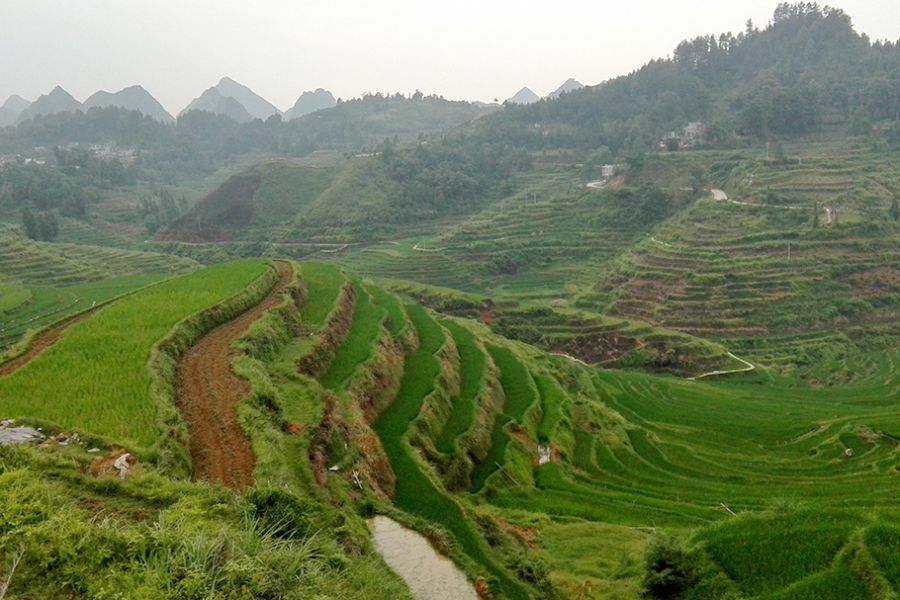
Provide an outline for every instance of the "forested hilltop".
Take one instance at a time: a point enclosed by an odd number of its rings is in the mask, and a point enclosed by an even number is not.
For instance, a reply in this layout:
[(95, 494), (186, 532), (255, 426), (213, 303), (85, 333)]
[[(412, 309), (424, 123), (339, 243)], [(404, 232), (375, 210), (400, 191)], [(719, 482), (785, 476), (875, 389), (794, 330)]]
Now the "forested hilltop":
[[(896, 120), (900, 111), (900, 43), (872, 40), (853, 29), (851, 18), (841, 10), (812, 3), (782, 4), (775, 10), (771, 24), (761, 30), (748, 20), (745, 32), (703, 36), (678, 44), (670, 58), (653, 60), (634, 73), (565, 94), (557, 100), (545, 100), (531, 105), (513, 105), (480, 121), (472, 131), (494, 140), (501, 138), (532, 149), (576, 149), (584, 151), (607, 146), (613, 153), (642, 151), (654, 146), (666, 132), (680, 128), (692, 120), (710, 124), (710, 142), (734, 143), (737, 136), (767, 137), (771, 135), (808, 133), (829, 125), (842, 124), (854, 133), (868, 133), (877, 121)], [(900, 128), (894, 125), (880, 127), (891, 143), (900, 142)]]

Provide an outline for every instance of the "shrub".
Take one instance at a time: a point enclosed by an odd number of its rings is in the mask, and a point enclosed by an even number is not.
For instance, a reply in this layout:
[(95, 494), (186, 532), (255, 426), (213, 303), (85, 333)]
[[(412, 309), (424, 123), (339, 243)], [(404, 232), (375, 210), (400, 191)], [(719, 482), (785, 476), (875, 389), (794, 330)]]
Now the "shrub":
[(685, 549), (675, 538), (667, 535), (657, 535), (651, 541), (645, 555), (645, 571), (642, 583), (643, 594), (647, 597), (661, 600), (678, 598), (698, 581), (699, 570), (696, 563), (696, 557)]

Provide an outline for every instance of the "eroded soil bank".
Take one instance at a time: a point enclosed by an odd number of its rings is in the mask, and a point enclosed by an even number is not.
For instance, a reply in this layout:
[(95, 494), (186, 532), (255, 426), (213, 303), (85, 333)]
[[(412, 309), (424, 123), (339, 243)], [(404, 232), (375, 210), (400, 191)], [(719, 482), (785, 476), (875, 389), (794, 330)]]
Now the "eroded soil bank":
[(477, 593), (461, 571), (447, 558), (437, 553), (421, 535), (402, 526), (388, 517), (376, 516), (368, 522), (372, 534), (376, 550), (390, 567), (405, 580), (416, 600), (479, 600)]

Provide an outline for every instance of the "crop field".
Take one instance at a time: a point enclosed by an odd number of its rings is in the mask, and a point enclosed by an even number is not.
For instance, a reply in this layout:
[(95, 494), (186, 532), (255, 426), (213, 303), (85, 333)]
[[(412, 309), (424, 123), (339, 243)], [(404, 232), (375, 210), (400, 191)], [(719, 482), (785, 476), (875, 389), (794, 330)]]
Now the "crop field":
[(455, 341), (460, 358), (460, 393), (453, 398), (453, 409), (449, 419), (436, 443), (437, 450), (449, 454), (456, 450), (455, 445), (456, 438), (469, 428), (474, 417), (476, 397), (481, 389), (485, 364), (485, 355), (476, 345), (474, 336), (465, 328), (450, 320), (444, 320), (440, 323), (449, 330)]
[(897, 192), (895, 182), (900, 163), (888, 155), (875, 153), (823, 135), (821, 140), (813, 139), (785, 147), (789, 157), (783, 163), (749, 153), (739, 155), (717, 182), (729, 195), (729, 201), (702, 199), (658, 226), (651, 236), (617, 259), (613, 270), (597, 283), (597, 291), (609, 298), (608, 314), (637, 319), (699, 336), (715, 338), (750, 359), (786, 371), (835, 358), (821, 353), (854, 353), (885, 348), (881, 333), (869, 331), (871, 324), (895, 326), (900, 318), (896, 265), (900, 257), (888, 210)]
[(303, 321), (308, 324), (317, 325), (323, 322), (331, 309), (345, 280), (344, 276), (339, 268), (325, 263), (305, 262), (301, 266), (304, 279), (307, 283), (309, 299), (302, 306)]
[(372, 347), (378, 335), (384, 315), (384, 311), (381, 307), (374, 304), (371, 297), (359, 281), (353, 281), (357, 294), (352, 323), (347, 337), (337, 350), (333, 361), (329, 369), (321, 380), (322, 386), (326, 389), (338, 391), (353, 374), (359, 365), (366, 361), (372, 355)]
[(431, 392), (440, 368), (435, 354), (443, 343), (443, 335), (437, 323), (419, 305), (407, 305), (407, 311), (419, 334), (420, 344), (418, 351), (406, 357), (404, 375), (396, 400), (381, 414), (373, 427), (381, 440), (397, 478), (394, 502), (398, 507), (414, 515), (446, 528), (456, 539), (470, 558), (486, 568), (498, 581), (504, 593), (511, 599), (527, 599), (527, 592), (487, 555), (484, 545), (464, 516), (458, 504), (437, 488), (421, 471), (421, 467), (412, 456), (413, 451), (407, 441), (407, 428), (418, 413), (426, 395)]
[(58, 244), (32, 241), (25, 238), (0, 236), (0, 254), (4, 259), (0, 269), (0, 276), (27, 285), (65, 286), (140, 273), (157, 273), (169, 276), (184, 273), (197, 268), (198, 264), (191, 260), (153, 252), (143, 252), (95, 246), (82, 246), (74, 244)]
[[(895, 489), (899, 462), (893, 410), (898, 389), (895, 377), (886, 379), (886, 365), (875, 375), (838, 388), (808, 388), (771, 375), (748, 375), (718, 382), (695, 383), (655, 378), (633, 373), (597, 372), (591, 379), (605, 402), (629, 422), (625, 444), (611, 444), (600, 441), (601, 430), (577, 429), (571, 469), (557, 462), (535, 467), (537, 490), (524, 493), (512, 487), (487, 494), (495, 505), (608, 524), (694, 533), (690, 542), (748, 598), (874, 598), (862, 582), (880, 578), (896, 583), (895, 565), (900, 558), (895, 525), (900, 509)], [(543, 396), (547, 380), (535, 378)], [(881, 557), (866, 563), (861, 553)]]
[(254, 259), (209, 268), (161, 283), (111, 304), (68, 330), (58, 342), (9, 376), (0, 379), (0, 413), (10, 416), (28, 415), (55, 422), (63, 427), (80, 429), (145, 446), (152, 445), (159, 433), (156, 421), (156, 407), (147, 394), (151, 380), (146, 366), (151, 346), (162, 337), (180, 320), (235, 294), (258, 278), (267, 268), (267, 261)]
[(28, 289), (16, 284), (0, 284), (0, 314), (10, 311), (14, 309), (32, 298), (32, 294)]
[(437, 284), (464, 289), (472, 287), (472, 275), (456, 261), (451, 259), (442, 252), (423, 252), (406, 255), (391, 247), (376, 246), (364, 248), (344, 253), (335, 253), (330, 259), (352, 271), (368, 277), (383, 278), (396, 278), (425, 283)]
[(497, 419), (491, 437), (492, 444), (487, 457), (476, 466), (472, 474), (472, 490), (475, 494), (481, 490), (489, 476), (494, 473), (503, 462), (504, 455), (510, 436), (504, 429), (511, 420), (520, 423), (525, 412), (536, 399), (530, 374), (509, 349), (488, 344), (487, 349), (501, 373), (500, 381), (505, 397), (503, 412)]
[(166, 275), (151, 273), (144, 273), (135, 275), (116, 277), (92, 283), (79, 284), (65, 287), (33, 286), (26, 288), (29, 293), (27, 300), (0, 314), (0, 350), (17, 342), (28, 330), (50, 325), (73, 314), (109, 300), (117, 296), (164, 279)]
[(390, 325), (389, 330), (392, 336), (396, 338), (406, 329), (407, 324), (405, 315), (398, 299), (379, 286), (371, 285), (366, 285), (365, 289), (371, 296), (376, 305), (380, 307), (386, 311), (390, 319)]

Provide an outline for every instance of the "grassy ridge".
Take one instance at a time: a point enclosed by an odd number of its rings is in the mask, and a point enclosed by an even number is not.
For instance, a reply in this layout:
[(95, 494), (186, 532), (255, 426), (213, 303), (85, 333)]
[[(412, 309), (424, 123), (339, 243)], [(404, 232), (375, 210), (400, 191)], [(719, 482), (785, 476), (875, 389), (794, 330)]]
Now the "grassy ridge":
[(485, 357), (482, 351), (476, 346), (474, 336), (465, 328), (450, 320), (444, 320), (440, 323), (450, 331), (455, 341), (460, 360), (460, 393), (453, 398), (453, 409), (449, 418), (435, 445), (437, 450), (449, 454), (456, 450), (456, 438), (468, 429), (474, 417), (475, 411), (475, 402), (481, 387), (485, 365)]
[(267, 261), (255, 259), (213, 267), (154, 286), (106, 307), (91, 318), (70, 328), (61, 340), (11, 375), (0, 380), (0, 407), (4, 414), (37, 416), (57, 423), (145, 446), (152, 444), (158, 434), (156, 423), (156, 408), (147, 395), (150, 382), (147, 364), (151, 346), (161, 338), (179, 321), (238, 292), (259, 277), (267, 268)]
[(492, 435), (491, 449), (487, 457), (476, 466), (471, 475), (473, 493), (480, 492), (488, 477), (498, 469), (498, 464), (502, 464), (509, 436), (504, 427), (511, 421), (521, 422), (526, 410), (536, 400), (534, 390), (529, 384), (531, 377), (528, 371), (509, 349), (486, 343), (487, 349), (501, 373), (500, 381), (505, 395), (504, 413), (498, 416)]

